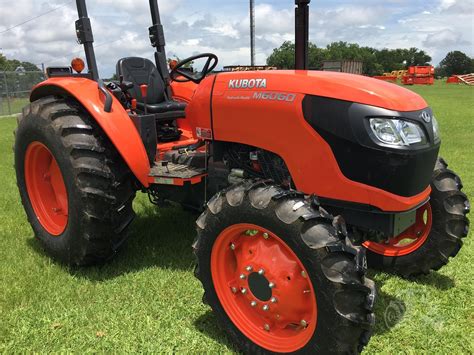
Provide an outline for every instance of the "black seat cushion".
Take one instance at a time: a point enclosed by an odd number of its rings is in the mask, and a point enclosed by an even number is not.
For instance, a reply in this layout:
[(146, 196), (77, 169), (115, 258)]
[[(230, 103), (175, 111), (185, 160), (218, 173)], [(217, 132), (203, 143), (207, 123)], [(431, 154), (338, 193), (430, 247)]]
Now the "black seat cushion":
[(124, 80), (132, 82), (135, 86), (129, 90), (130, 94), (139, 102), (145, 102), (145, 101), (141, 94), (140, 85), (148, 85), (147, 97), (146, 100), (147, 104), (156, 104), (165, 101), (165, 85), (154, 63), (145, 58), (135, 57), (127, 57), (119, 60), (117, 64), (117, 76), (123, 76)]
[[(186, 107), (186, 104), (184, 103), (179, 102), (175, 101), (164, 101), (164, 102), (156, 104), (148, 104), (146, 105), (148, 113), (163, 113), (177, 111), (184, 111)], [(138, 108), (143, 111), (144, 111), (145, 107), (145, 104), (141, 103), (137, 103), (137, 108)]]
[(165, 86), (162, 78), (153, 62), (145, 58), (135, 57), (127, 57), (119, 60), (117, 64), (117, 76), (123, 76), (124, 81), (129, 81), (134, 84), (133, 88), (129, 90), (130, 94), (137, 100), (137, 107), (140, 111), (145, 112), (145, 101), (141, 94), (140, 85), (148, 85), (146, 104), (146, 109), (147, 113), (155, 114), (158, 121), (168, 121), (186, 117), (185, 112), (186, 104), (172, 100), (165, 100)]

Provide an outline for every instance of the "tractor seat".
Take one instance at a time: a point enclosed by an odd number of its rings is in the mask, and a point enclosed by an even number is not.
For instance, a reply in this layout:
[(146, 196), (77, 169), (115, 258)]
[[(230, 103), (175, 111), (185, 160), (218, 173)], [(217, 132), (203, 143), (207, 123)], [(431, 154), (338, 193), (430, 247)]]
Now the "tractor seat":
[[(186, 107), (186, 104), (184, 103), (179, 102), (175, 101), (164, 101), (164, 102), (156, 104), (151, 104), (147, 103), (146, 107), (148, 112), (151, 113), (164, 113), (173, 112), (184, 111)], [(146, 110), (145, 109), (145, 104), (141, 102), (137, 102), (137, 108), (142, 111)]]
[(148, 113), (155, 114), (157, 121), (170, 121), (181, 118), (185, 118), (185, 112), (186, 104), (172, 100), (166, 100), (165, 93), (165, 85), (155, 65), (148, 59), (137, 57), (122, 58), (118, 61), (116, 69), (118, 77), (123, 76), (124, 80), (132, 82), (135, 86), (129, 92), (133, 98), (137, 99), (137, 109), (144, 112), (145, 110), (145, 101), (141, 94), (140, 85), (148, 85), (146, 101), (146, 108)]

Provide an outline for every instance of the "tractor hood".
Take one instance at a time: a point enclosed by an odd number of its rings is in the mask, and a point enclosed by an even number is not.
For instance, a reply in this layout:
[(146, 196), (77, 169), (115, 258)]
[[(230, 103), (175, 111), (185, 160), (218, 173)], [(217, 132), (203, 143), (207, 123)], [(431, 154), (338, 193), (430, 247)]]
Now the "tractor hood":
[(266, 91), (288, 93), (296, 93), (330, 98), (380, 107), (396, 111), (412, 111), (424, 109), (428, 106), (424, 99), (417, 94), (400, 86), (364, 76), (344, 73), (316, 71), (279, 71), (261, 71), (224, 73), (217, 76), (214, 91), (214, 95), (224, 94), (230, 90), (243, 91)]

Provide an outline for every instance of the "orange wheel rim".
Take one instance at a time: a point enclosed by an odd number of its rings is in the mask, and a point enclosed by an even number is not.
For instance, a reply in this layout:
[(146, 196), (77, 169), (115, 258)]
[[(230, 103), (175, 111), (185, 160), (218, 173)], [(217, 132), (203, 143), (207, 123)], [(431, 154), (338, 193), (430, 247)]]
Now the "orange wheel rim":
[(430, 203), (428, 202), (417, 210), (416, 215), (416, 223), (398, 236), (390, 239), (385, 243), (378, 243), (370, 241), (366, 241), (363, 245), (372, 252), (382, 255), (391, 257), (407, 255), (419, 249), (426, 241), (430, 233), (432, 225), (432, 211)]
[(42, 143), (35, 141), (28, 146), (25, 157), (25, 178), (28, 195), (33, 209), (42, 227), (51, 235), (58, 236), (63, 233), (67, 225), (68, 219), (68, 200), (66, 188), (62, 174), (56, 160), (48, 148)]
[(261, 227), (251, 224), (236, 224), (225, 229), (218, 237), (213, 247), (211, 257), (211, 275), (217, 295), (225, 311), (235, 326), (248, 338), (261, 347), (273, 352), (295, 352), (307, 344), (315, 332), (317, 320), (317, 307), (315, 293), (307, 272), (300, 260), (285, 242), (273, 233)]

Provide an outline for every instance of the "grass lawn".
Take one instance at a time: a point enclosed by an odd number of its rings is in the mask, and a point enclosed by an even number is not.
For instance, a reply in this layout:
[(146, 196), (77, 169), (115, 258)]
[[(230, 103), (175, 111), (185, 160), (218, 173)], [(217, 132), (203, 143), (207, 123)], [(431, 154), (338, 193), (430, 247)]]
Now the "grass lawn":
[(27, 98), (9, 98), (9, 104), (7, 100), (4, 96), (0, 100), (0, 116), (12, 114), (13, 115), (19, 113), (21, 113), (23, 107), (29, 103), (29, 99)]
[[(131, 228), (131, 238), (126, 248), (110, 263), (102, 267), (75, 269), (62, 266), (48, 258), (34, 239), (19, 200), (14, 174), (11, 149), (15, 119), (0, 119), (0, 184), (3, 188), (0, 198), (0, 353), (48, 352), (211, 352), (234, 352), (223, 332), (217, 327), (215, 319), (209, 308), (201, 303), (202, 288), (193, 275), (194, 260), (191, 251), (195, 216), (176, 208), (159, 210), (149, 205), (146, 196), (140, 195), (134, 203), (138, 216)], [(388, 274), (369, 272), (378, 285), (379, 297), (376, 309), (377, 326), (365, 353), (473, 353), (474, 325), (473, 265), (474, 253), (472, 232), (458, 256), (446, 267), (425, 277), (408, 281)], [(432, 106), (440, 123), (443, 142), (442, 154), (464, 181), (464, 190), (474, 203), (474, 88), (437, 82), (433, 87), (414, 87)]]

